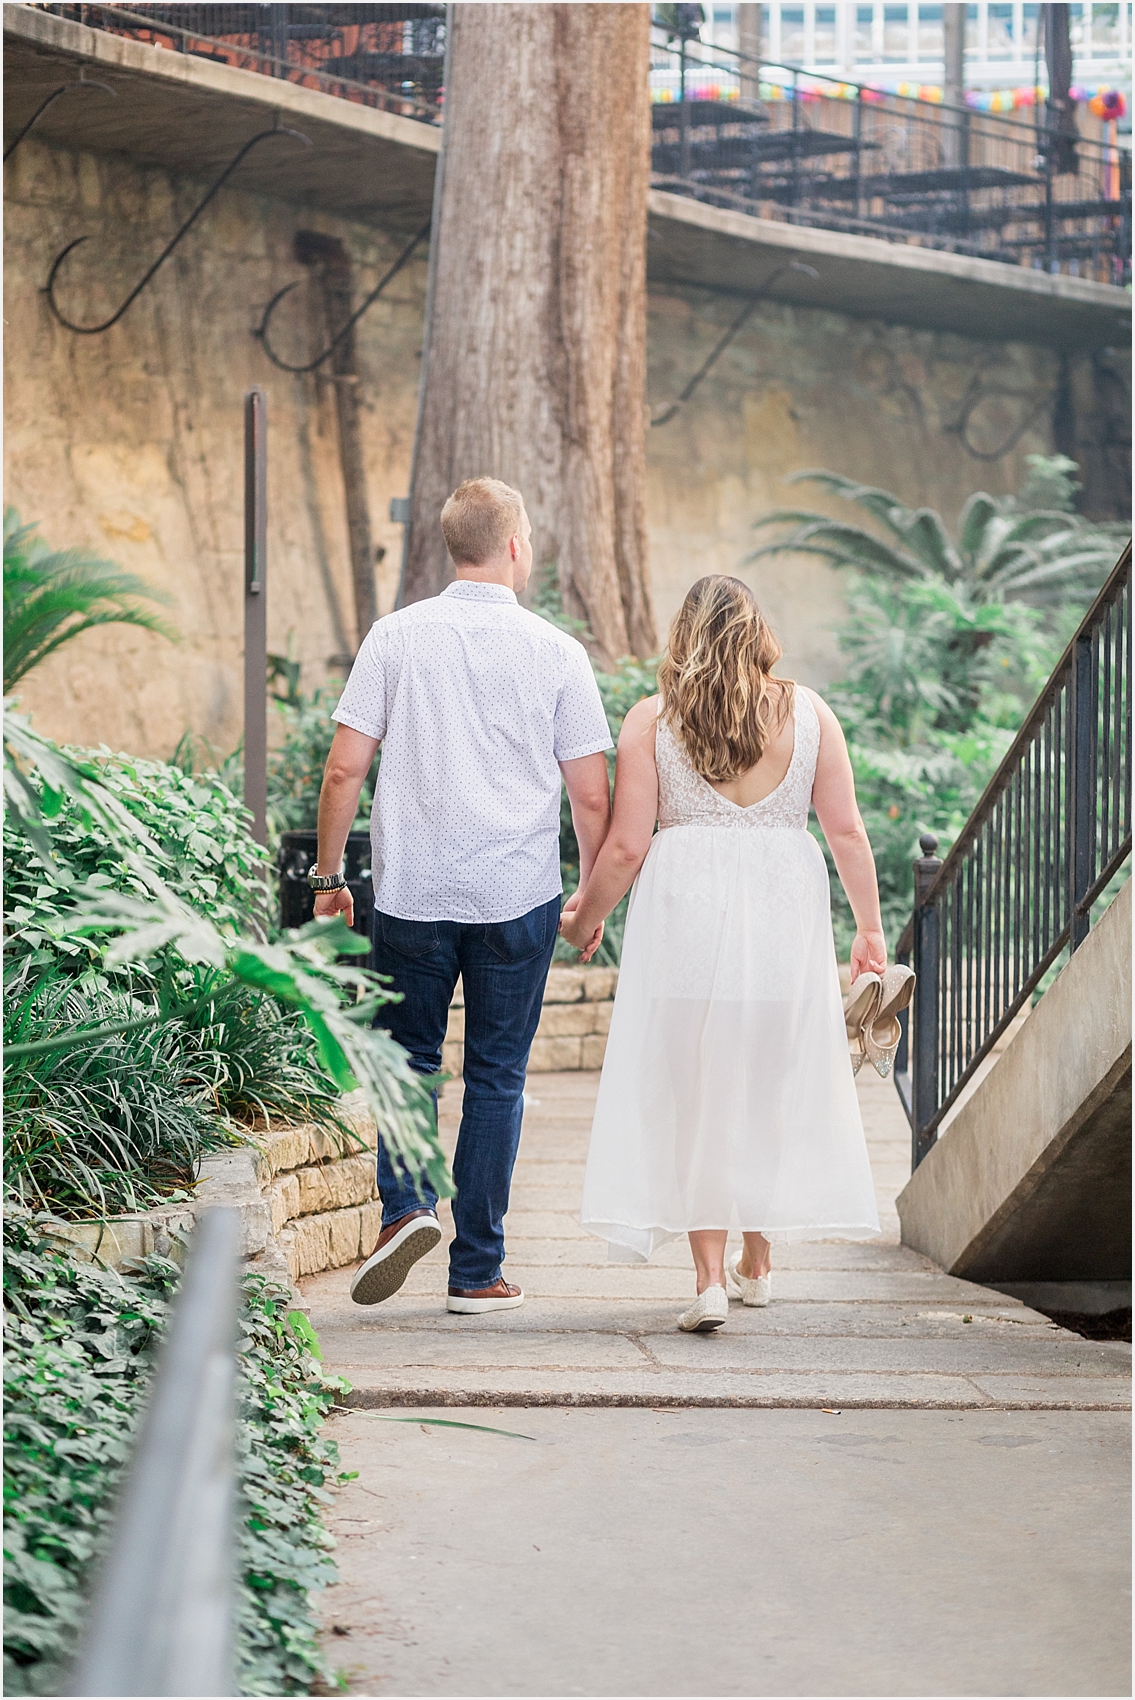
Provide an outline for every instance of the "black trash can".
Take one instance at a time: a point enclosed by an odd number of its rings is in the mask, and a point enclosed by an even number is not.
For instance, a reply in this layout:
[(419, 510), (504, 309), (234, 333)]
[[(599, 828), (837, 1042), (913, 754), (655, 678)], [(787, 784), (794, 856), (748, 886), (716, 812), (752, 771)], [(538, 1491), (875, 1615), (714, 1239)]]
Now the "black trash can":
[[(282, 832), (278, 854), (280, 909), (280, 925), (285, 928), (299, 928), (314, 918), (314, 896), (307, 882), (307, 872), (317, 862), (318, 834), (313, 830)], [(369, 832), (353, 830), (348, 836), (344, 864), (348, 887), (354, 900), (354, 930), (370, 942), (373, 905), (373, 889), (371, 877), (371, 849)]]

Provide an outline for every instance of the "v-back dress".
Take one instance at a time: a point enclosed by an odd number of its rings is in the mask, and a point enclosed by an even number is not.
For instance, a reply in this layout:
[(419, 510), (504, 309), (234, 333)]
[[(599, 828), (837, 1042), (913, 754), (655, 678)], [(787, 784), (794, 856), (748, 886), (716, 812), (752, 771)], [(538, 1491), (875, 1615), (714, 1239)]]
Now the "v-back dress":
[(784, 780), (769, 796), (746, 808), (728, 801), (695, 771), (678, 736), (661, 717), (656, 726), (659, 826), (630, 897), (618, 985), (591, 1137), (580, 1220), (586, 1229), (606, 1239), (613, 1259), (637, 1262), (669, 1239), (696, 1228), (759, 1231), (772, 1240), (867, 1238), (879, 1233), (876, 1202), (846, 1040), (831, 920), (829, 883), (823, 853), (806, 828), (821, 734), (816, 708), (804, 690), (795, 689), (793, 754)]

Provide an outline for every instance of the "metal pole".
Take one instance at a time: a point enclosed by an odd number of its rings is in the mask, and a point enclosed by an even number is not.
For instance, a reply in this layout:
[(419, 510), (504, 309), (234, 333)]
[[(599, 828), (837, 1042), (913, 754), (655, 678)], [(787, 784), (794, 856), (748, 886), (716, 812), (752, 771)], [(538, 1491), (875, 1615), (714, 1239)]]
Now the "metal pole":
[(267, 843), (266, 804), (267, 780), (267, 696), (266, 541), (267, 399), (264, 390), (256, 387), (245, 394), (245, 574), (244, 625), (244, 802), (253, 817), (252, 835), (261, 846)]
[(1070, 841), (1067, 862), (1070, 882), (1069, 897), (1070, 951), (1075, 951), (1088, 935), (1091, 917), (1079, 908), (1093, 878), (1094, 820), (1093, 746), (1097, 715), (1095, 702), (1092, 639), (1090, 634), (1081, 634), (1075, 639), (1071, 672), (1071, 768), (1069, 792), (1069, 819)]
[(912, 1063), (912, 1171), (919, 1165), (935, 1141), (937, 1134), (925, 1131), (938, 1108), (938, 1056), (940, 969), (940, 921), (936, 905), (925, 901), (926, 895), (943, 863), (936, 855), (938, 840), (933, 834), (925, 834), (919, 840), (924, 855), (914, 862), (915, 899), (913, 965), (917, 978), (913, 1012), (914, 1036)]
[(759, 64), (761, 48), (761, 5), (743, 0), (736, 8), (738, 31), (740, 86), (740, 99), (742, 104), (754, 108), (758, 106), (760, 98)]
[(680, 145), (679, 174), (684, 180), (689, 177), (691, 165), (690, 130), (689, 111), (686, 96), (686, 61), (687, 43), (684, 34), (680, 39), (679, 51), (680, 55)]
[(82, 1649), (68, 1693), (79, 1696), (233, 1696), (233, 1546), (235, 1346), (240, 1215), (232, 1208), (206, 1210), (196, 1231), (188, 1267), (156, 1373), (154, 1389), (122, 1497), (110, 1550), (100, 1573)]
[(944, 46), (944, 72), (943, 105), (948, 115), (943, 120), (942, 164), (946, 167), (962, 166), (961, 123), (957, 109), (963, 108), (965, 100), (965, 61), (966, 5), (950, 1), (942, 7)]

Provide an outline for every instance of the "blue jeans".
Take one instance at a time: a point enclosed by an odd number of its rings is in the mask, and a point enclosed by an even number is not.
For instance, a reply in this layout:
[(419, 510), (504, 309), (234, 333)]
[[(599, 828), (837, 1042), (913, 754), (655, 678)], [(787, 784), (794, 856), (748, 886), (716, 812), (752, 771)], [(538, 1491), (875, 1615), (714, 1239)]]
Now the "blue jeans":
[[(440, 1069), (451, 998), (460, 974), (465, 1004), (463, 1109), (453, 1168), (457, 1192), (453, 1206), (456, 1234), (450, 1252), (449, 1286), (470, 1290), (491, 1286), (500, 1278), (504, 1247), (503, 1223), (520, 1136), (527, 1058), (540, 1016), (543, 993), (558, 928), (559, 896), (518, 918), (490, 925), (406, 920), (374, 912), (374, 968), (391, 978), (403, 1001), (384, 1007), (376, 1020), (408, 1052), (413, 1068), (428, 1075)], [(423, 1179), (419, 1185), (395, 1163), (380, 1142), (377, 1175), (385, 1228), (416, 1209), (436, 1206), (437, 1196)]]

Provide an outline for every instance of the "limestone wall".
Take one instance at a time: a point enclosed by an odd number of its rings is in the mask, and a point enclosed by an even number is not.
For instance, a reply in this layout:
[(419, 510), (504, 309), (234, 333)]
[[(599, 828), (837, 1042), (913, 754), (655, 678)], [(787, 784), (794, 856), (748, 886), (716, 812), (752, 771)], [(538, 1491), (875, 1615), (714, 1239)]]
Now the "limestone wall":
[[(65, 264), (59, 292), (70, 313), (90, 323), (116, 306), (199, 197), (203, 186), (120, 158), (71, 152), (27, 138), (7, 168), (5, 496), (53, 542), (98, 548), (167, 590), (183, 640), (178, 647), (121, 628), (87, 635), (28, 680), (20, 694), (43, 731), (68, 739), (167, 756), (187, 727), (227, 751), (240, 736), (242, 617), (242, 393), (254, 383), (269, 391), (269, 648), (294, 648), (308, 689), (329, 673), (329, 659), (353, 648), (345, 516), (331, 379), (278, 372), (251, 334), (272, 294), (305, 274), (292, 252), (299, 228), (340, 236), (354, 260), (356, 296), (371, 288), (404, 239), (239, 189), (225, 189), (121, 322), (103, 335), (77, 338), (53, 320), (41, 290), (53, 256), (77, 234), (91, 237)], [(832, 628), (841, 614), (841, 581), (823, 564), (795, 559), (743, 568), (754, 519), (780, 504), (817, 499), (783, 484), (790, 471), (826, 465), (953, 514), (976, 486), (1003, 493), (1019, 481), (1026, 452), (1051, 450), (1052, 401), (1061, 363), (1052, 351), (913, 331), (806, 309), (764, 304), (674, 421), (648, 433), (648, 521), (656, 602), (662, 630), (690, 583), (706, 571), (739, 571), (754, 584), (786, 648), (784, 670), (821, 687), (837, 667)], [(387, 552), (377, 574), (381, 609), (393, 606), (402, 530), (388, 521), (389, 499), (407, 491), (419, 372), (425, 255), (406, 267), (361, 322), (357, 335), (373, 537)], [(687, 287), (650, 289), (649, 402), (656, 415), (672, 401), (737, 312), (737, 299)], [(279, 351), (297, 361), (324, 344), (315, 290), (304, 283), (276, 320)], [(975, 460), (955, 427), (975, 381), (984, 387), (967, 432), (972, 450), (991, 454), (1036, 412), (1014, 448), (996, 461)], [(1091, 387), (1077, 365), (1080, 401), (1089, 436)]]
[[(618, 970), (594, 967), (555, 967), (549, 971), (541, 1017), (529, 1058), (529, 1074), (602, 1067), (618, 975)], [(459, 983), (452, 1005), (443, 1053), (443, 1069), (455, 1076), (462, 1074), (464, 1045), (464, 997)]]
[[(269, 650), (284, 652), (291, 641), (309, 687), (327, 675), (329, 657), (354, 649), (347, 535), (331, 379), (288, 375), (272, 366), (251, 334), (273, 293), (306, 273), (292, 256), (295, 231), (309, 228), (342, 238), (353, 258), (358, 292), (372, 288), (406, 240), (281, 202), (225, 189), (121, 321), (102, 336), (77, 337), (56, 324), (40, 291), (53, 257), (73, 236), (91, 235), (61, 272), (60, 299), (80, 322), (95, 322), (119, 303), (202, 193), (201, 186), (120, 159), (67, 152), (27, 139), (7, 169), (5, 292), (6, 500), (41, 525), (52, 545), (81, 544), (106, 553), (168, 591), (183, 640), (177, 647), (121, 628), (90, 635), (37, 671), (20, 693), (42, 730), (71, 739), (167, 757), (187, 727), (228, 751), (239, 738), (242, 712), (243, 580), (243, 393), (262, 384), (269, 396)], [(416, 406), (426, 262), (424, 256), (408, 265), (365, 317), (358, 341), (373, 536), (387, 551), (378, 574), (381, 607), (392, 606), (400, 561), (401, 527), (388, 522), (390, 498), (405, 495)], [(297, 362), (326, 345), (315, 289), (304, 283), (275, 321), (278, 351)]]

